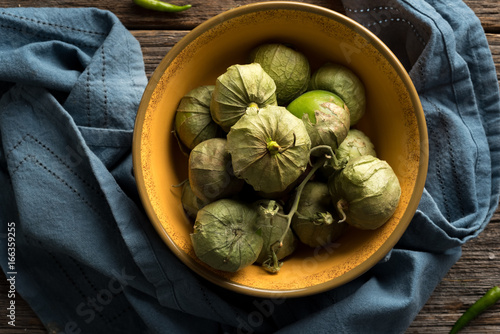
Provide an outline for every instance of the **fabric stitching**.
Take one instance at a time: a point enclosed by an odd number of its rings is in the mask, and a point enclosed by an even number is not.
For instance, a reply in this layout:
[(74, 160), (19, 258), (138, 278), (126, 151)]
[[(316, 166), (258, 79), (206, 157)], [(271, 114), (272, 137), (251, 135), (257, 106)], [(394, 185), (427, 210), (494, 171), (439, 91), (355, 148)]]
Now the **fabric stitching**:
[[(7, 159), (11, 153), (19, 147), (22, 143), (26, 141), (26, 137), (32, 139), (35, 143), (39, 145), (53, 156), (64, 166), (76, 177), (81, 181), (88, 187), (101, 197), (104, 197), (102, 193), (99, 189), (95, 187), (76, 173), (64, 160), (45, 144), (30, 134), (26, 134), (23, 138), (16, 143), (11, 150), (9, 150), (7, 154)], [(16, 167), (13, 172), (13, 175), (17, 169)]]
[(76, 261), (73, 257), (69, 256), (70, 259), (78, 269), (85, 280), (92, 289), (93, 291), (97, 293), (98, 291), (98, 290), (95, 285), (91, 282), (88, 276), (85, 271), (77, 260)]
[[(0, 28), (10, 29), (15, 31), (20, 32), (23, 34), (27, 34), (41, 38), (43, 38), (47, 41), (53, 41), (54, 39), (53, 37), (48, 35), (42, 34), (38, 32), (37, 33), (31, 32), (4, 24), (0, 24)], [(80, 47), (93, 49), (97, 49), (99, 46), (94, 45), (85, 43), (81, 43), (76, 41), (72, 41), (67, 43), (72, 44)], [(60, 39), (61, 41), (65, 42), (64, 40)]]
[[(456, 185), (461, 185), (460, 178), (457, 172), (457, 165), (455, 157), (455, 152), (453, 147), (449, 130), (449, 125), (442, 111), (438, 106), (428, 99), (426, 97), (426, 101), (429, 102), (436, 111), (439, 119), (439, 124), (438, 128), (444, 129), (445, 133), (446, 141), (446, 151), (450, 153), (450, 159), (452, 174), (454, 181), (453, 183)], [(441, 172), (440, 163), (437, 159), (437, 171), (438, 181), (441, 186), (441, 190), (443, 194), (443, 199), (445, 207), (447, 221), (451, 221), (449, 206), (447, 199), (446, 185), (444, 183), (443, 178)], [(458, 200), (460, 208), (460, 213), (461, 217), (465, 216), (465, 210), (463, 204), (464, 203), (461, 191), (457, 191)], [(442, 135), (439, 135), (439, 138), (435, 138), (434, 141), (436, 144), (438, 152), (441, 152)], [(442, 158), (441, 154), (437, 157)], [(432, 136), (435, 137), (436, 133)]]
[[(479, 160), (481, 159), (481, 155), (479, 153), (479, 148), (474, 135), (470, 128), (467, 125), (469, 123), (464, 121), (460, 106), (462, 105), (459, 102), (458, 94), (456, 90), (456, 85), (452, 84), (451, 87), (453, 93), (455, 104), (457, 108), (457, 113), (462, 121), (464, 125), (466, 125), (469, 131), (471, 137), (475, 144), (476, 155), (475, 169), (478, 169)], [(450, 68), (450, 83), (456, 83), (455, 74), (455, 70), (452, 64), (450, 52), (448, 44), (444, 40), (444, 33), (437, 23), (433, 20), (437, 29), (439, 29), (440, 35), (442, 36), (443, 40), (443, 46), (445, 50), (444, 54), (447, 60), (447, 62)]]
[(104, 33), (95, 31), (87, 30), (76, 28), (70, 26), (66, 26), (52, 23), (34, 19), (17, 15), (5, 12), (1, 12), (0, 14), (22, 20), (34, 23), (40, 25), (44, 25), (56, 28), (61, 28), (69, 30), (80, 33), (85, 33), (95, 35), (105, 36), (108, 34)]
[(200, 287), (200, 291), (202, 292), (203, 297), (206, 302), (206, 303), (213, 312), (215, 314), (224, 322), (225, 320), (222, 316), (216, 309), (206, 294), (205, 289), (202, 287)]
[(105, 318), (106, 322), (109, 324), (110, 324), (117, 321), (120, 318), (126, 313), (131, 310), (132, 310), (132, 308), (129, 304), (128, 306), (124, 308), (120, 311), (110, 316)]
[(135, 101), (140, 101), (141, 97), (138, 93), (138, 89), (137, 91), (138, 84), (134, 78), (135, 78), (131, 71), (132, 71), (132, 67), (131, 63), (132, 59), (132, 54), (131, 52), (132, 48), (130, 45), (130, 40), (126, 38), (127, 48), (127, 68), (128, 74), (132, 83), (133, 88), (134, 86), (133, 92), (135, 97)]
[[(84, 293), (80, 288), (80, 284), (77, 284), (73, 278), (69, 274), (56, 256), (44, 246), (42, 241), (36, 239), (35, 241), (37, 242), (41, 249), (43, 249), (52, 259), (61, 272), (75, 289), (81, 297), (83, 301), (88, 301), (89, 296)], [(96, 314), (101, 320), (107, 324), (109, 324), (115, 321), (120, 317), (127, 311), (130, 310), (130, 306), (128, 306), (118, 313), (109, 317), (105, 316), (100, 312), (96, 312)], [(81, 267), (77, 261), (70, 256), (68, 257), (78, 268), (83, 275), (87, 277), (86, 273)], [(98, 291), (94, 285), (86, 278), (85, 278), (96, 294)], [(33, 245), (32, 238), (27, 235), (25, 235), (27, 243)]]
[(56, 265), (62, 273), (73, 286), (78, 293), (82, 298), (82, 299), (86, 300), (87, 296), (84, 293), (69, 274), (64, 268), (64, 267), (52, 252), (47, 249), (48, 248), (43, 245), (43, 242), (37, 239), (35, 241), (39, 244), (40, 248), (44, 250), (52, 259), (55, 263)]
[[(88, 296), (84, 294), (84, 292), (80, 289), (78, 285), (64, 268), (62, 264), (60, 262), (53, 253), (43, 247), (43, 243), (39, 240), (36, 241), (40, 244), (40, 245), (49, 255), (53, 260), (63, 274), (68, 280), (75, 288), (82, 298), (82, 300), (87, 300)], [(102, 320), (103, 316), (100, 312), (96, 312), (96, 313)]]
[(374, 11), (380, 10), (378, 11), (385, 10), (394, 10), (399, 11), (399, 8), (398, 8), (391, 6), (373, 6), (375, 7), (367, 8), (353, 8), (345, 7), (345, 10), (349, 12), (356, 13), (360, 13)]
[(104, 114), (103, 127), (107, 128), (108, 124), (108, 99), (106, 81), (106, 57), (104, 51), (104, 47), (101, 48), (102, 68), (102, 72), (101, 76), (103, 85), (104, 103)]
[[(73, 257), (69, 256), (68, 257), (76, 266), (82, 275), (85, 280), (89, 284), (93, 291), (97, 294), (99, 293), (99, 291), (93, 283), (91, 282), (86, 273), (78, 262)], [(100, 315), (99, 316), (105, 323), (110, 324), (112, 321), (107, 317), (103, 314), (100, 312), (96, 312)]]
[(425, 46), (426, 43), (422, 36), (420, 35), (416, 29), (416, 28), (412, 22), (404, 18), (400, 17), (395, 17), (397, 18), (383, 19), (385, 20), (376, 21), (366, 24), (363, 25), (368, 28), (377, 24), (382, 24), (392, 22), (398, 23), (399, 22), (405, 23), (410, 26), (410, 27), (412, 31), (420, 42), (421, 42), (421, 44)]
[(90, 74), (90, 70), (88, 66), (86, 69), (86, 94), (87, 104), (86, 102), (87, 114), (88, 126), (91, 127), (92, 120), (91, 119), (91, 101), (90, 94), (91, 96)]
[[(473, 47), (468, 49), (471, 51), (473, 57), (476, 64), (482, 64), (482, 62), (479, 62), (477, 56), (479, 51), (479, 47)], [(479, 87), (478, 91), (484, 92), (486, 90), (484, 86), (487, 82), (484, 80), (478, 80), (479, 82)], [(475, 167), (476, 171), (479, 167), (481, 163), (482, 155), (480, 154), (475, 155), (477, 156)], [(478, 68), (476, 71), (476, 75), (481, 78), (481, 73)], [(470, 39), (469, 34), (470, 36), (470, 29), (467, 30), (467, 35), (468, 39)], [(470, 68), (468, 63), (467, 68), (470, 72)], [(464, 20), (466, 19), (462, 14), (462, 19)], [(479, 104), (476, 102), (477, 107), (479, 108)], [(482, 117), (483, 116), (479, 115), (481, 117), (481, 121), (483, 121)], [(473, 137), (474, 142), (476, 142), (475, 138)], [(471, 80), (471, 85), (472, 83), (472, 78)], [(473, 89), (474, 91), (474, 87), (473, 85)], [(477, 145), (476, 143), (476, 147), (477, 149)], [(478, 150), (477, 151), (479, 154)]]
[[(455, 156), (455, 151), (454, 151), (449, 130), (449, 125), (441, 112), (438, 108), (441, 121), (443, 130), (444, 128), (445, 130), (447, 142), (447, 147), (449, 148), (451, 165), (454, 182), (455, 186), (458, 187), (458, 185), (463, 184), (460, 182), (460, 178), (457, 173), (457, 166)], [(458, 200), (460, 208), (460, 217), (464, 217), (465, 215), (463, 204), (464, 203), (462, 195), (462, 191), (458, 190), (456, 193), (458, 197)]]
[[(445, 33), (435, 19), (429, 15), (415, 7), (410, 1), (405, 1), (406, 4), (411, 7), (422, 15), (427, 17), (428, 19), (432, 21), (442, 40), (442, 44), (444, 49), (444, 53), (447, 61), (447, 63), (450, 67), (450, 83), (451, 83), (455, 83), (454, 74), (455, 70), (451, 65), (451, 58), (449, 47), (444, 37)], [(475, 169), (479, 168), (478, 167), (481, 156), (479, 153), (479, 147), (473, 134), (472, 130), (469, 128), (468, 123), (463, 120), (463, 116), (460, 110), (460, 105), (457, 92), (454, 84), (451, 85), (453, 93), (455, 104), (453, 104), (457, 106), (457, 114), (460, 118), (465, 126), (467, 126), (470, 135), (475, 144), (476, 155), (476, 160)]]
[[(449, 212), (450, 212), (449, 207), (448, 200), (446, 194), (446, 186), (444, 183), (444, 179), (442, 173), (442, 164), (441, 160), (442, 156), (441, 154), (436, 154), (435, 164), (436, 168), (436, 174), (437, 180), (439, 184), (442, 195), (444, 210), (444, 215), (447, 221), (450, 221)], [(437, 152), (442, 152), (442, 143), (439, 138), (435, 137), (440, 135), (434, 132), (434, 128), (432, 128), (432, 138), (433, 136)]]
[(12, 175), (14, 175), (24, 163), (30, 160), (40, 167), (41, 167), (51, 175), (57, 180), (59, 181), (69, 189), (84, 203), (91, 209), (101, 218), (104, 220), (106, 219), (99, 211), (96, 207), (93, 206), (90, 202), (86, 200), (78, 190), (73, 187), (65, 180), (45, 165), (34, 156), (32, 155), (28, 155), (19, 162), (12, 172)]
[[(405, 18), (401, 17), (392, 17), (389, 19), (380, 20), (378, 21), (374, 20), (370, 23), (363, 23), (363, 27), (364, 26), (368, 28), (377, 24), (382, 24), (390, 22), (388, 21), (395, 22), (402, 22), (408, 24), (419, 41), (425, 46), (425, 41), (423, 37), (419, 33), (416, 29), (415, 25), (409, 20)], [(382, 11), (393, 10), (401, 13), (398, 7), (391, 6), (377, 6), (369, 8), (353, 8), (345, 7), (346, 12), (355, 13), (355, 14), (362, 13), (368, 13), (378, 11)]]

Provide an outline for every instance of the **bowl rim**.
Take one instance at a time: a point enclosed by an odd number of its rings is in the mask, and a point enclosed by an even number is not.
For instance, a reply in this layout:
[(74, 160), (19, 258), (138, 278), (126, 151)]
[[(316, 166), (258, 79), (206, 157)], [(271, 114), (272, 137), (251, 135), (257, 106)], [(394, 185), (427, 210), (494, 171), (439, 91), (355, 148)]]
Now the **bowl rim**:
[[(429, 153), (427, 128), (423, 109), (418, 94), (408, 73), (399, 60), (387, 46), (374, 34), (359, 23), (339, 12), (317, 5), (293, 1), (269, 1), (248, 4), (230, 9), (210, 18), (194, 28), (172, 47), (164, 57), (153, 73), (145, 89), (139, 105), (134, 127), (132, 147), (133, 169), (140, 198), (149, 219), (156, 231), (171, 251), (185, 264), (196, 273), (214, 284), (235, 292), (257, 297), (279, 298), (288, 297), (301, 297), (323, 292), (348, 283), (366, 272), (387, 255), (400, 239), (410, 223), (418, 207), (424, 188), (427, 174)], [(398, 224), (385, 243), (360, 265), (344, 274), (331, 280), (312, 286), (298, 289), (282, 290), (274, 290), (250, 287), (217, 277), (211, 272), (203, 268), (187, 254), (177, 246), (163, 228), (148, 197), (145, 184), (140, 182), (143, 177), (140, 149), (141, 145), (142, 126), (151, 96), (166, 69), (184, 48), (204, 33), (222, 22), (244, 15), (265, 10), (293, 10), (304, 11), (330, 18), (342, 23), (371, 42), (375, 49), (383, 55), (393, 67), (409, 92), (411, 102), (415, 109), (415, 114), (420, 142), (420, 157), (417, 176), (415, 181), (414, 190), (409, 200), (405, 214), (410, 213), (411, 217), (403, 224)]]

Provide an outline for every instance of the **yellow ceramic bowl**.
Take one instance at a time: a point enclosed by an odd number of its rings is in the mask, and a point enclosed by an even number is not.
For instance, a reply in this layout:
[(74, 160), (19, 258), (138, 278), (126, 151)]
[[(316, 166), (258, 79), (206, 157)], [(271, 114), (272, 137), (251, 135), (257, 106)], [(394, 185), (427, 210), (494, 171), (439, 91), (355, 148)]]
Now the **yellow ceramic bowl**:
[[(192, 270), (212, 282), (228, 289), (251, 295), (267, 297), (302, 296), (316, 293), (342, 285), (361, 275), (385, 256), (398, 241), (412, 219), (422, 194), (427, 170), (428, 153), (426, 124), (418, 96), (406, 71), (387, 47), (370, 32), (349, 18), (328, 9), (302, 3), (286, 2), (266, 2), (237, 7), (208, 20), (194, 29), (169, 51), (154, 73), (146, 89), (139, 108), (135, 128), (133, 147), (134, 169), (140, 195), (149, 218), (166, 245)], [(217, 77), (231, 65), (245, 62), (250, 50), (261, 43), (271, 41), (293, 44), (309, 58), (313, 70), (328, 60), (346, 65), (357, 73), (365, 84), (367, 93), (367, 112), (357, 126), (371, 138), (381, 159), (388, 161), (395, 171), (401, 183), (402, 194), (399, 206), (391, 219), (382, 227), (374, 231), (349, 230), (334, 246), (323, 249), (301, 249), (286, 260), (279, 274), (273, 276), (254, 264), (233, 274), (214, 270), (200, 262), (195, 255), (190, 240), (193, 225), (185, 216), (180, 201), (180, 189), (171, 187), (187, 179), (187, 159), (180, 151), (172, 132), (175, 112), (180, 99), (190, 90), (201, 85), (214, 84)]]

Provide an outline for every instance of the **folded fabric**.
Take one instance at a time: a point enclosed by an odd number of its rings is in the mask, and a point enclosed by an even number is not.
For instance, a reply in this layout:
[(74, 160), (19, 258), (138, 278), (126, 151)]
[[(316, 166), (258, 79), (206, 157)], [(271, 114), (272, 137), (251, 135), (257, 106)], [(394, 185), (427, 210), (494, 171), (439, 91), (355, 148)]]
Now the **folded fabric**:
[[(133, 122), (146, 81), (140, 45), (111, 12), (94, 9), (50, 9), (10, 8), (0, 9), (0, 198), (1, 234), (6, 237), (8, 226), (16, 225), (16, 268), (9, 268), (6, 252), (1, 253), (1, 266), (5, 273), (16, 271), (16, 289), (28, 302), (49, 330), (55, 333), (302, 333), (403, 333), (425, 303), (435, 287), (461, 254), (461, 245), (482, 231), (496, 208), (499, 198), (500, 97), (495, 69), (484, 33), (478, 20), (471, 10), (459, 0), (373, 1), (346, 1), (346, 13), (382, 38), (406, 67), (420, 95), (429, 131), (429, 174), (421, 203), (409, 228), (389, 256), (359, 278), (341, 287), (309, 297), (286, 299), (266, 299), (240, 295), (215, 286), (194, 273), (176, 258), (159, 237), (143, 212), (132, 173), (131, 148)], [(6, 249), (6, 240), (3, 236), (0, 247)]]

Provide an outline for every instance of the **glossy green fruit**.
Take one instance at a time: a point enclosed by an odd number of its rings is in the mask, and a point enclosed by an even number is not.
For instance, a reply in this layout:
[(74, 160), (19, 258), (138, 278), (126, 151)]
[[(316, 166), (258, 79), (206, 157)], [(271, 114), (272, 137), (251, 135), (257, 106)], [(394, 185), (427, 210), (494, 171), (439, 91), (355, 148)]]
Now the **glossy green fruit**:
[(346, 137), (350, 127), (350, 115), (349, 110), (341, 98), (332, 92), (321, 90), (312, 90), (301, 95), (290, 103), (287, 108), (291, 113), (303, 121), (311, 140), (311, 147), (322, 145), (328, 145), (335, 151)]
[(351, 126), (356, 124), (361, 119), (365, 112), (366, 104), (365, 88), (363, 83), (359, 77), (349, 68), (340, 64), (332, 63), (326, 63), (314, 72), (309, 83), (308, 90), (326, 90), (334, 93), (341, 97), (348, 107), (350, 111), (350, 122)]

